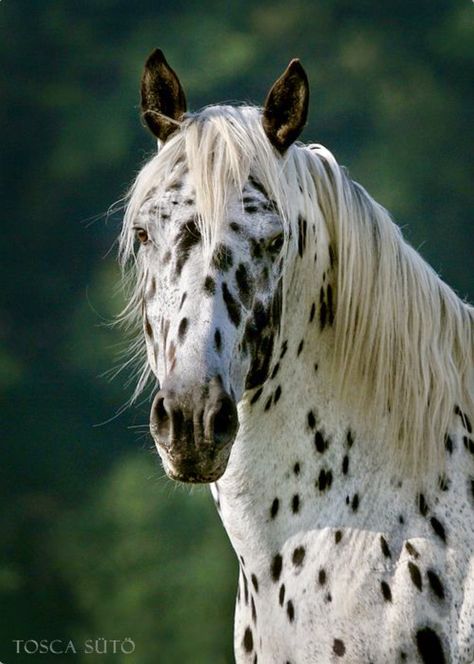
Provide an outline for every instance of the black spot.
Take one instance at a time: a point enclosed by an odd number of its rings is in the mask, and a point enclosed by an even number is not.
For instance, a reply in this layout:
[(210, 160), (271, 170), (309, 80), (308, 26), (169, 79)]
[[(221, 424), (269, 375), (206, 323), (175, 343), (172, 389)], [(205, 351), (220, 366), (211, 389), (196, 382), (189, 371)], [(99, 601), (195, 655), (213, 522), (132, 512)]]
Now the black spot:
[(245, 604), (248, 605), (248, 600), (249, 596), (247, 579), (245, 574), (242, 570), (242, 576), (244, 587), (244, 596)]
[(321, 492), (326, 490), (330, 488), (332, 483), (332, 471), (330, 470), (321, 469), (319, 475), (317, 482), (317, 486)]
[(315, 314), (316, 309), (316, 305), (313, 301), (310, 312), (309, 321), (310, 323), (313, 322)]
[(298, 252), (300, 257), (302, 258), (306, 245), (307, 221), (300, 215), (298, 218)]
[(398, 518), (398, 520), (400, 524), (404, 524), (404, 519), (403, 515), (400, 514)]
[(438, 576), (432, 569), (428, 569), (427, 572), (428, 581), (431, 589), (436, 596), (440, 599), (443, 600), (445, 596), (443, 585)]
[(263, 304), (260, 300), (257, 300), (254, 305), (253, 312), (253, 323), (255, 331), (255, 335), (258, 336), (258, 334), (262, 332), (269, 322), (269, 317), (268, 313)]
[(149, 339), (153, 339), (153, 332), (152, 327), (149, 321), (147, 316), (145, 315), (144, 321), (145, 329), (146, 334), (151, 338)]
[(328, 324), (332, 326), (332, 325), (334, 321), (334, 314), (333, 299), (332, 288), (330, 284), (328, 284), (326, 293), (327, 301), (328, 320)]
[(422, 589), (422, 579), (419, 567), (411, 561), (407, 563), (411, 579), (413, 583), (421, 593)]
[[(149, 290), (147, 294), (147, 299), (152, 299), (154, 296), (156, 292), (156, 281), (155, 277), (152, 277), (150, 284)], [(186, 293), (185, 292), (182, 299), (182, 303), (186, 297)]]
[(261, 247), (259, 243), (255, 238), (251, 238), (250, 243), (251, 254), (252, 258), (258, 259), (262, 258), (262, 251)]
[(280, 587), (279, 592), (279, 602), (280, 606), (283, 606), (285, 595), (285, 586), (283, 583)]
[(334, 639), (333, 646), (333, 651), (336, 655), (340, 657), (344, 656), (346, 649), (344, 644), (342, 640), (338, 639)]
[(293, 513), (295, 514), (299, 512), (300, 508), (300, 499), (298, 494), (295, 494), (292, 499), (291, 508)]
[(271, 408), (272, 398), (273, 398), (271, 394), (267, 399), (267, 400), (265, 404), (264, 409), (266, 412)]
[(281, 396), (282, 390), (282, 389), (280, 385), (278, 385), (275, 391), (274, 398), (274, 404), (276, 404), (279, 400)]
[(300, 471), (300, 464), (301, 463), (297, 462), (294, 464), (293, 471), (295, 475), (299, 475)]
[(253, 648), (253, 637), (252, 632), (250, 627), (247, 627), (244, 634), (243, 640), (243, 644), (245, 651), (249, 653), (252, 652)]
[(314, 429), (316, 424), (316, 421), (315, 416), (312, 410), (308, 412), (307, 419), (308, 425), (310, 429)]
[(419, 510), (422, 515), (422, 516), (426, 517), (428, 510), (429, 509), (424, 496), (421, 492), (418, 498), (418, 504)]
[(357, 493), (353, 495), (351, 506), (353, 511), (355, 512), (358, 510), (359, 502), (359, 498)]
[(323, 453), (325, 451), (326, 447), (326, 443), (322, 434), (320, 431), (317, 431), (315, 435), (314, 442), (316, 449), (319, 453)]
[(416, 559), (419, 558), (419, 554), (417, 550), (410, 542), (406, 542), (405, 546), (408, 553)]
[(335, 543), (337, 544), (341, 541), (342, 537), (342, 531), (338, 530), (335, 533)]
[(206, 276), (205, 280), (204, 281), (204, 290), (208, 295), (212, 295), (215, 294), (216, 289), (216, 285), (214, 279), (210, 276)]
[(445, 664), (446, 662), (440, 638), (439, 637), (436, 632), (429, 627), (425, 627), (418, 630), (416, 634), (416, 641), (418, 652), (422, 658), (423, 664)]
[(472, 454), (474, 454), (474, 440), (470, 439), (468, 436), (464, 436), (463, 438), (463, 442), (466, 449)]
[(230, 319), (233, 324), (237, 327), (239, 326), (241, 318), (240, 312), (240, 308), (236, 301), (230, 292), (225, 281), (222, 284), (222, 292), (224, 301), (226, 305), (227, 311)]
[(352, 446), (354, 441), (352, 433), (350, 430), (348, 430), (346, 438), (347, 443), (349, 450)]
[(450, 436), (448, 435), (446, 435), (445, 440), (445, 447), (449, 454), (452, 454), (453, 452), (453, 442)]
[(278, 512), (279, 508), (279, 499), (277, 498), (275, 498), (272, 503), (270, 510), (270, 515), (273, 520), (276, 516)]
[(321, 287), (320, 292), (320, 310), (319, 314), (320, 326), (320, 330), (323, 331), (326, 324), (327, 316), (327, 307), (324, 296), (324, 291), (323, 287)]
[(305, 548), (302, 546), (296, 548), (293, 552), (292, 557), (292, 561), (294, 565), (298, 567), (302, 565), (305, 557)]
[(274, 582), (278, 581), (280, 577), (282, 569), (282, 565), (283, 561), (281, 554), (276, 554), (272, 560), (271, 565), (271, 576)]
[(342, 472), (345, 476), (348, 472), (349, 466), (349, 458), (346, 454), (343, 459), (342, 466)]
[(329, 255), (330, 267), (332, 268), (334, 267), (335, 259), (335, 254), (332, 245), (329, 245)]
[(176, 271), (178, 277), (181, 273), (182, 269), (188, 258), (193, 247), (197, 245), (201, 240), (201, 234), (196, 219), (192, 218), (181, 227), (176, 239), (176, 250), (177, 254)]
[(260, 207), (256, 205), (246, 204), (244, 207), (245, 212), (251, 214), (255, 213), (259, 211)]
[(245, 385), (246, 389), (251, 389), (260, 385), (265, 381), (268, 375), (273, 352), (274, 339), (272, 335), (259, 335), (257, 339), (255, 340), (252, 355), (252, 363), (249, 372), (247, 376)]
[(458, 405), (456, 405), (454, 410), (455, 412), (461, 419), (465, 428), (468, 432), (470, 435), (472, 432), (472, 426), (470, 420), (466, 414), (460, 409)]
[(432, 517), (430, 521), (432, 527), (436, 535), (444, 542), (446, 542), (446, 535), (444, 527), (436, 517)]
[(325, 585), (327, 578), (326, 572), (324, 568), (321, 568), (318, 573), (318, 581), (321, 586)]
[(381, 585), (380, 583), (382, 593), (384, 600), (388, 602), (392, 602), (392, 595), (390, 587), (388, 583), (384, 581), (381, 581)]
[(258, 580), (255, 574), (251, 574), (251, 580), (255, 590), (258, 594), (259, 587)]
[(301, 353), (303, 349), (304, 345), (304, 340), (302, 339), (299, 344), (297, 350), (297, 355), (298, 357)]
[(251, 598), (251, 612), (253, 621), (256, 625), (257, 620), (257, 616), (254, 598), (252, 596)]
[(250, 306), (250, 300), (253, 288), (253, 279), (249, 273), (247, 268), (244, 264), (240, 263), (236, 271), (235, 276), (240, 298), (246, 307)]
[(439, 488), (442, 491), (447, 491), (449, 488), (450, 483), (448, 478), (444, 475), (440, 475), (438, 478), (438, 482)]
[(269, 196), (267, 192), (262, 183), (258, 180), (252, 175), (251, 175), (248, 180), (250, 184), (266, 198), (269, 199)]
[(220, 332), (219, 328), (216, 328), (214, 335), (214, 344), (217, 351), (219, 353), (221, 352), (222, 344), (221, 332)]
[(188, 319), (185, 317), (181, 319), (178, 329), (178, 338), (181, 343), (185, 338), (188, 327)]
[(181, 310), (185, 301), (187, 297), (187, 292), (184, 292), (181, 299), (179, 307), (179, 310)]
[(233, 257), (231, 249), (223, 243), (217, 245), (214, 251), (212, 259), (212, 263), (214, 267), (218, 270), (222, 272), (227, 272), (233, 264)]
[(332, 602), (332, 596), (330, 592), (328, 592), (325, 597), (325, 601), (329, 603)]
[(295, 614), (293, 602), (290, 600), (288, 600), (287, 604), (287, 608), (286, 608), (289, 621), (292, 622), (294, 621)]
[(241, 229), (240, 225), (236, 222), (231, 222), (230, 225), (230, 229), (236, 233), (240, 233)]
[(282, 344), (280, 354), (280, 359), (281, 361), (284, 357), (287, 351), (288, 347), (288, 343), (285, 339)]
[(391, 558), (391, 553), (387, 542), (383, 536), (381, 536), (380, 539), (380, 543), (383, 555), (388, 558)]
[(271, 374), (270, 378), (273, 379), (275, 378), (278, 373), (280, 366), (281, 365), (277, 362), (274, 367)]
[(259, 399), (263, 391), (263, 387), (260, 387), (253, 395), (250, 401), (251, 406), (252, 405), (256, 403)]

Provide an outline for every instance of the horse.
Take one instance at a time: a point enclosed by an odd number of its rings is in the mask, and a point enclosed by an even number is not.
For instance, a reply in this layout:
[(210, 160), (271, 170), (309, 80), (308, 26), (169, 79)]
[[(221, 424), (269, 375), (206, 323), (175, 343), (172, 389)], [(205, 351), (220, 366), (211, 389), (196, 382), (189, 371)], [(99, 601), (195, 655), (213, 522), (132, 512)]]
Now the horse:
[(309, 81), (299, 60), (293, 60), (271, 88), (262, 108), (245, 105), (214, 105), (190, 114), (179, 78), (158, 49), (147, 59), (141, 82), (141, 117), (159, 143), (157, 152), (141, 170), (129, 192), (119, 244), (129, 298), (122, 317), (138, 331), (136, 347), (142, 362), (135, 398), (151, 377), (158, 382), (150, 414), (150, 431), (167, 475), (178, 482), (209, 483), (221, 519), (240, 563), (233, 639), (238, 664), (390, 663), (471, 664), (474, 660), (474, 567), (473, 308), (459, 298), (406, 242), (385, 209), (354, 181), (324, 146), (297, 142), (308, 116)]

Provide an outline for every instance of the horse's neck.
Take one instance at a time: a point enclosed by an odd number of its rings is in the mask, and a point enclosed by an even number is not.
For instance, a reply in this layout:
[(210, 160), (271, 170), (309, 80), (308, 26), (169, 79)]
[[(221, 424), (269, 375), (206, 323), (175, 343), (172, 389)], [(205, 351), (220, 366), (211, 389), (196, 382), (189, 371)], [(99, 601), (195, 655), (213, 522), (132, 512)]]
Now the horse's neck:
[[(276, 375), (267, 381), (258, 400), (252, 404), (250, 399), (242, 403), (239, 415), (241, 428), (233, 449), (228, 469), (217, 487), (222, 518), (235, 549), (245, 557), (259, 557), (267, 550), (278, 550), (282, 543), (298, 532), (327, 527), (363, 527), (373, 524), (374, 501), (378, 493), (388, 496), (386, 487), (400, 480), (384, 463), (382, 441), (374, 441), (366, 431), (363, 437), (352, 425), (350, 416), (336, 397), (332, 379), (332, 363), (333, 333), (328, 315), (321, 321), (319, 301), (315, 317), (311, 316), (311, 303), (301, 301), (300, 310), (292, 319), (293, 328), (281, 342), (287, 341), (287, 348)], [(366, 498), (369, 490), (372, 494), (370, 509)]]

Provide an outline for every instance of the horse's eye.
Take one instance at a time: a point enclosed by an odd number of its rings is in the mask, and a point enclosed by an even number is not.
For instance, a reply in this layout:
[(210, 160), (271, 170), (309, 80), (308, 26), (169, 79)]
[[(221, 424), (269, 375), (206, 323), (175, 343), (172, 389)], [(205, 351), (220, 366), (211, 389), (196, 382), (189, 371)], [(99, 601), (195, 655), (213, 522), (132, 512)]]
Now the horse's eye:
[(142, 228), (135, 228), (135, 232), (136, 238), (142, 243), (140, 244), (145, 244), (148, 242), (149, 238), (148, 234), (146, 230)]
[(277, 235), (269, 242), (268, 247), (269, 251), (273, 254), (276, 254), (280, 252), (283, 246), (284, 242), (284, 233), (280, 233)]

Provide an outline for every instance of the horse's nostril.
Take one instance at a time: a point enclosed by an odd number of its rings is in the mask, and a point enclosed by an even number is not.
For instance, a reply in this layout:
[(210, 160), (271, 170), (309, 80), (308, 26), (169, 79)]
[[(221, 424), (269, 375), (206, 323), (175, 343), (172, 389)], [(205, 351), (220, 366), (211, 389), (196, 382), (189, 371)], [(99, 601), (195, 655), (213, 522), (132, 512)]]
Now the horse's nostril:
[(214, 442), (219, 445), (223, 445), (233, 438), (235, 434), (237, 426), (237, 416), (235, 404), (229, 397), (224, 397), (215, 406), (213, 417), (213, 424)]
[(170, 416), (166, 408), (165, 402), (165, 398), (160, 396), (156, 401), (152, 410), (151, 425), (155, 433), (163, 438), (168, 437), (170, 430)]

